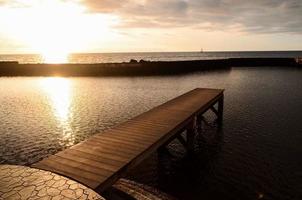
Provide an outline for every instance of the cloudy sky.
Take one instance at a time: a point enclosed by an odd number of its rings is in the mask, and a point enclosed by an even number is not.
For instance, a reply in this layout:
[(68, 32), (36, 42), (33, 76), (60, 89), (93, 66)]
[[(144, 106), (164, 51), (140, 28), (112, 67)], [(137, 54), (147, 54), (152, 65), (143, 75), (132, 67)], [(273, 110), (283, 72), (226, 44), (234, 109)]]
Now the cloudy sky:
[(201, 48), (211, 51), (240, 50), (302, 50), (302, 0), (169, 0), (125, 0), (121, 1), (113, 0), (0, 0), (0, 53), (30, 53), (46, 51), (87, 52), (118, 52), (141, 51), (197, 51)]

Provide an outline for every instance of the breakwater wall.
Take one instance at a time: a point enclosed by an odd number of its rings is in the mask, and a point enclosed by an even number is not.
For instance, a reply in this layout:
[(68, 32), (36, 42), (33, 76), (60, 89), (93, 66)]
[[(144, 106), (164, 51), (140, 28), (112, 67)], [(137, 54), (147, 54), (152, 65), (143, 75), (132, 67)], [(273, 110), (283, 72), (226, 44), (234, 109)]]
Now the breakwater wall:
[(197, 71), (210, 70), (230, 69), (232, 67), (255, 67), (268, 66), (291, 67), (301, 67), (302, 65), (300, 59), (288, 58), (231, 58), (227, 59), (207, 60), (181, 61), (139, 61), (132, 60), (126, 63), (109, 63), (87, 64), (20, 64), (17, 62), (0, 62), (0, 76), (129, 76), (168, 75), (190, 73)]

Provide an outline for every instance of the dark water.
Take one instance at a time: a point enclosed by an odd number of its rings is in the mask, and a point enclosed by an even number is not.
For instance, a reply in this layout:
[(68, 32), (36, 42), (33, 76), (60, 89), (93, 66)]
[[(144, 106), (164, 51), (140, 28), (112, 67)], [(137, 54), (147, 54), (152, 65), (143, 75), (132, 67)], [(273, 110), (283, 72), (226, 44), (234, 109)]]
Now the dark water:
[(302, 57), (302, 51), (259, 51), (233, 52), (228, 52), (166, 52), (162, 52), (130, 53), (100, 53), (72, 54), (68, 56), (68, 58), (55, 59), (55, 60), (35, 54), (11, 55), (0, 55), (0, 61), (18, 61), (21, 63), (42, 63), (46, 62), (73, 63), (100, 63), (123, 62), (128, 62), (132, 59), (140, 60), (142, 59), (150, 61), (163, 61), (196, 60), (214, 59), (237, 58), (248, 58), (252, 57), (259, 58), (267, 57), (278, 58), (295, 58)]
[(155, 155), (134, 170), (129, 176), (136, 180), (155, 186), (182, 199), (302, 199), (302, 125), (302, 70), (295, 68), (235, 68), (225, 71), (211, 71), (181, 76), (120, 78), (0, 78), (0, 163), (29, 164), (78, 142), (93, 134), (110, 127), (192, 89), (198, 87), (225, 88), (225, 96), (224, 125), (222, 133), (215, 130), (215, 124), (207, 126), (199, 137), (195, 155), (191, 157), (186, 156), (181, 146), (176, 143), (171, 145), (170, 149), (171, 155), (165, 154), (159, 157)]

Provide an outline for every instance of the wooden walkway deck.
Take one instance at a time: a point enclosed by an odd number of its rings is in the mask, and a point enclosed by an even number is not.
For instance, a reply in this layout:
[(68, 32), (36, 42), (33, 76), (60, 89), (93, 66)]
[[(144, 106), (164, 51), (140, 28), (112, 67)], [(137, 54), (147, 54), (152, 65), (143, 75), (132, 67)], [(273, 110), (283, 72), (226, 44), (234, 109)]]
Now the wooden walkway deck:
[[(189, 150), (192, 150), (194, 141), (196, 120), (209, 109), (213, 111), (217, 116), (219, 127), (222, 123), (223, 111), (223, 90), (213, 89), (202, 89), (198, 88), (191, 91), (150, 110), (111, 129), (95, 135), (84, 141), (70, 148), (44, 159), (41, 161), (32, 165), (33, 167), (50, 171), (69, 177), (99, 192), (103, 191), (112, 185), (130, 169), (135, 166), (159, 148), (176, 138)], [(186, 139), (179, 134), (186, 130)], [(213, 106), (218, 103), (217, 109)]]

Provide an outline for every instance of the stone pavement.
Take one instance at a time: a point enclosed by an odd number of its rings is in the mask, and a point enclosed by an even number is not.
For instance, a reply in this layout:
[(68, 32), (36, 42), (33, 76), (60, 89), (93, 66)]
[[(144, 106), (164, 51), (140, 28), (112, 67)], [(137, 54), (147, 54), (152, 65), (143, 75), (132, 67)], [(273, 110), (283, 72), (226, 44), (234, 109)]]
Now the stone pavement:
[(27, 167), (10, 165), (0, 165), (0, 200), (26, 200), (24, 199), (33, 200), (37, 199), (42, 200), (84, 199), (82, 200), (105, 200), (103, 198), (92, 190), (74, 181), (59, 175), (49, 172), (41, 170), (31, 168)]

